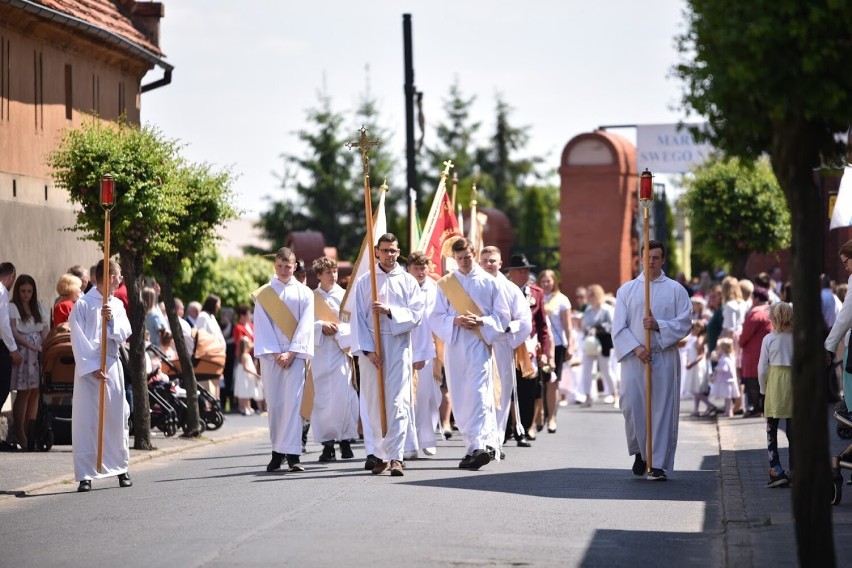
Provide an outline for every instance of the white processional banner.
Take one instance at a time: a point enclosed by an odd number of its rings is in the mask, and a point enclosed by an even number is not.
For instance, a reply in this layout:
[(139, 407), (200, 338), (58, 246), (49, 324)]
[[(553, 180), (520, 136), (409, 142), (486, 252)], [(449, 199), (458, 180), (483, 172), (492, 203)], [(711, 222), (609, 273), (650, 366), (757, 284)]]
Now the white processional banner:
[(713, 147), (706, 143), (697, 143), (687, 128), (694, 125), (685, 125), (679, 128), (679, 124), (659, 124), (657, 125), (637, 125), (637, 168), (639, 172), (647, 169), (654, 173), (684, 173), (701, 164), (713, 152)]
[(847, 166), (844, 171), (831, 214), (830, 229), (852, 226), (852, 167)]

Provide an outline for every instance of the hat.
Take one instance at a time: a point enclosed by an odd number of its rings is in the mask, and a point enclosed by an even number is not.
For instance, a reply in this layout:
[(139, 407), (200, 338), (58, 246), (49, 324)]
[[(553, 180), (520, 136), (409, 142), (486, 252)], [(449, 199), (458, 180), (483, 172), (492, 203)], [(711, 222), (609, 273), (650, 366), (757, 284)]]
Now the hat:
[(515, 254), (517, 255), (512, 255), (508, 266), (503, 267), (503, 272), (508, 272), (513, 269), (529, 269), (536, 268), (536, 266), (529, 264), (527, 257), (523, 254)]
[(752, 292), (752, 296), (753, 298), (762, 302), (767, 302), (769, 299), (769, 295), (767, 289), (759, 286), (754, 288)]
[(701, 304), (699, 305), (706, 306), (707, 304), (707, 300), (703, 297), (694, 295), (690, 298), (691, 302)]

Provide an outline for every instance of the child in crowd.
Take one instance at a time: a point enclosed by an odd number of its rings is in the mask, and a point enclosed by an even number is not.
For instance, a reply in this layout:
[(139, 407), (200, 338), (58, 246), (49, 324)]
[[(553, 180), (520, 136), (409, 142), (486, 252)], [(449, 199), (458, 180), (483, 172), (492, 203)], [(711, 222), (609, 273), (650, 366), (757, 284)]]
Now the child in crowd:
[(791, 436), (792, 427), (793, 393), (791, 370), (793, 355), (793, 347), (792, 326), (793, 308), (785, 302), (777, 302), (771, 306), (769, 316), (773, 331), (763, 338), (758, 366), (758, 377), (761, 394), (765, 395), (764, 410), (766, 425), (770, 475), (767, 487), (781, 487), (789, 485), (792, 473), (786, 472), (781, 467), (777, 441), (778, 426), (781, 419), (786, 418), (786, 434), (789, 446), (789, 463), (791, 472), (793, 465), (793, 450)]
[(699, 411), (701, 401), (705, 404), (706, 409), (702, 416), (714, 416), (718, 411), (717, 407), (711, 403), (708, 396), (707, 367), (705, 359), (705, 346), (706, 324), (699, 319), (692, 322), (691, 334), (687, 338), (685, 349), (686, 357), (685, 391), (692, 394), (694, 403), (694, 409), (690, 416), (697, 417), (702, 415)]
[(261, 380), (252, 357), (253, 344), (249, 336), (243, 336), (238, 342), (236, 354), (237, 363), (234, 368), (234, 394), (237, 399), (239, 412), (244, 416), (248, 416), (254, 413), (251, 407), (251, 400), (254, 399), (258, 401), (260, 411), (260, 405), (263, 398)]
[(740, 393), (736, 370), (736, 362), (734, 354), (734, 346), (732, 338), (723, 338), (718, 340), (716, 348), (719, 356), (714, 372), (710, 396), (714, 398), (725, 398), (724, 414), (729, 417), (734, 417), (733, 403), (735, 399), (739, 398)]

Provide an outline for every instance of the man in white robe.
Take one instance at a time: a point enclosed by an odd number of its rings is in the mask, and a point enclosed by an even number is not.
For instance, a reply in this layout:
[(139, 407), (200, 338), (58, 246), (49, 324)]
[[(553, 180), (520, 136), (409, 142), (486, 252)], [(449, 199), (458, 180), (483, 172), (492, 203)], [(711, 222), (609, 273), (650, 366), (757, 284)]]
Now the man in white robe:
[[(374, 250), (379, 257), (376, 269), (377, 301), (372, 300), (371, 274), (364, 274), (356, 283), (356, 304), (357, 346), (353, 345), (353, 355), (359, 356), (361, 396), (367, 412), (375, 455), (373, 474), (381, 474), (389, 468), (392, 476), (403, 476), (402, 464), (411, 411), (413, 356), (411, 333), (422, 319), (425, 306), (425, 297), (416, 280), (397, 263), (399, 248), (397, 237), (387, 232), (379, 238)], [(387, 430), (386, 435), (382, 437), (381, 408), (378, 387), (378, 367), (383, 369), (383, 383)], [(374, 314), (378, 314), (381, 343), (381, 358), (376, 354)]]
[[(352, 385), (351, 359), (344, 349), (348, 344), (350, 324), (339, 321), (340, 308), (345, 292), (337, 283), (338, 267), (336, 260), (329, 257), (321, 257), (313, 262), (312, 268), (320, 283), (315, 290), (314, 355), (311, 366), (314, 389), (314, 396), (311, 421), (314, 439), (323, 445), (323, 451), (319, 458), (320, 462), (336, 461), (334, 443), (339, 443), (342, 459), (350, 459), (354, 457), (349, 440), (358, 438), (357, 425), (359, 410), (358, 396)], [(330, 309), (327, 319), (321, 319), (320, 301)]]
[(501, 392), (500, 407), (496, 411), (498, 435), (501, 448), (505, 440), (505, 432), (510, 414), (514, 413), (516, 425), (522, 423), (512, 396), (515, 389), (515, 351), (532, 332), (532, 315), (529, 303), (517, 285), (510, 281), (501, 273), (502, 257), (499, 248), (487, 245), (480, 253), (479, 264), (488, 274), (495, 278), (500, 292), (503, 296), (510, 312), (510, 320), (506, 330), (496, 336), (493, 345), (493, 349), (501, 382)]
[[(459, 464), (461, 469), (478, 469), (490, 462), (492, 452), (496, 454), (500, 438), (498, 434), (495, 407), (495, 380), (491, 345), (499, 335), (505, 331), (510, 320), (509, 308), (494, 279), (474, 262), (475, 253), (469, 240), (461, 238), (452, 244), (452, 254), (459, 268), (441, 280), (433, 311), (428, 316), (430, 326), (439, 339), (444, 340), (444, 365), (456, 423), (465, 440), (465, 456)], [(458, 281), (466, 297), (457, 296), (463, 301), (471, 300), (478, 309), (479, 315), (469, 310), (460, 314), (447, 296), (451, 277)]]
[[(413, 450), (415, 457), (418, 447), (425, 455), (432, 456), (436, 454), (436, 428), (440, 422), (439, 411), (442, 395), (440, 388), (440, 367), (438, 371), (438, 380), (435, 379), (435, 364), (436, 350), (434, 336), (425, 316), (412, 332), (413, 356), (414, 362), (413, 366), (418, 378), (415, 390), (415, 401), (413, 406), (414, 416), (410, 424), (409, 435), (412, 439), (412, 443), (407, 442), (406, 451)], [(420, 252), (414, 252), (408, 258), (408, 271), (417, 281), (425, 296), (425, 314), (431, 313), (438, 287), (428, 275), (431, 262), (428, 256)]]
[(275, 275), (268, 284), (278, 298), (272, 302), (283, 302), (296, 322), (290, 338), (288, 333), (256, 297), (255, 308), (255, 356), (259, 359), (267, 406), (272, 452), (272, 458), (266, 469), (270, 472), (280, 469), (282, 462), (285, 458), (290, 472), (301, 472), (305, 470), (300, 461), (302, 446), (302, 419), (300, 413), (305, 383), (306, 362), (314, 356), (314, 294), (310, 289), (296, 280), (293, 275), (297, 260), (291, 249), (282, 246), (275, 255)]
[[(621, 364), (622, 395), (620, 401), (623, 413), (629, 454), (635, 456), (632, 472), (640, 476), (647, 468), (645, 363), (650, 360), (652, 368), (652, 469), (647, 474), (648, 480), (666, 480), (666, 470), (673, 469), (677, 442), (679, 413), (681, 369), (677, 343), (691, 331), (691, 303), (684, 287), (664, 274), (661, 269), (665, 259), (665, 247), (660, 241), (649, 241), (651, 316), (646, 318), (644, 297), (645, 273), (619, 287), (617, 294), (612, 331), (615, 352)], [(647, 351), (645, 345), (645, 329), (651, 329), (651, 352)]]
[[(91, 491), (91, 480), (118, 476), (121, 488), (133, 485), (128, 473), (129, 455), (129, 435), (128, 428), (129, 406), (125, 397), (124, 373), (119, 358), (119, 346), (131, 336), (131, 327), (122, 302), (111, 295), (121, 282), (121, 269), (115, 261), (108, 261), (108, 275), (109, 295), (107, 307), (103, 307), (103, 297), (98, 287), (93, 287), (75, 303), (69, 316), (70, 333), (75, 363), (75, 375), (72, 408), (72, 444), (75, 478), (79, 483), (78, 492)], [(98, 473), (97, 457), (100, 386), (104, 380), (105, 386), (102, 467)], [(106, 372), (101, 372), (102, 332), (102, 321), (105, 316), (107, 323)], [(96, 269), (97, 282), (103, 282), (104, 263), (100, 260)]]

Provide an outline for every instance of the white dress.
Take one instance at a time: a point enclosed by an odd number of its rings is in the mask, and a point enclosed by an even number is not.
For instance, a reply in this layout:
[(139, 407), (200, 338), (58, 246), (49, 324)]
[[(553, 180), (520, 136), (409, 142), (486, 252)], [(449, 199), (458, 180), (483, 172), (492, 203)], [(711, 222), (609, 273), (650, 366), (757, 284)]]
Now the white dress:
[[(706, 377), (706, 364), (703, 359), (685, 371), (683, 392), (693, 395), (701, 394), (701, 389)], [(686, 357), (687, 363), (695, 361), (698, 355), (698, 340), (697, 336), (690, 334), (685, 347)]]
[(262, 387), (259, 377), (256, 376), (257, 370), (253, 360), (250, 356), (244, 356), (243, 359), (234, 366), (234, 396), (243, 399), (263, 400)]

